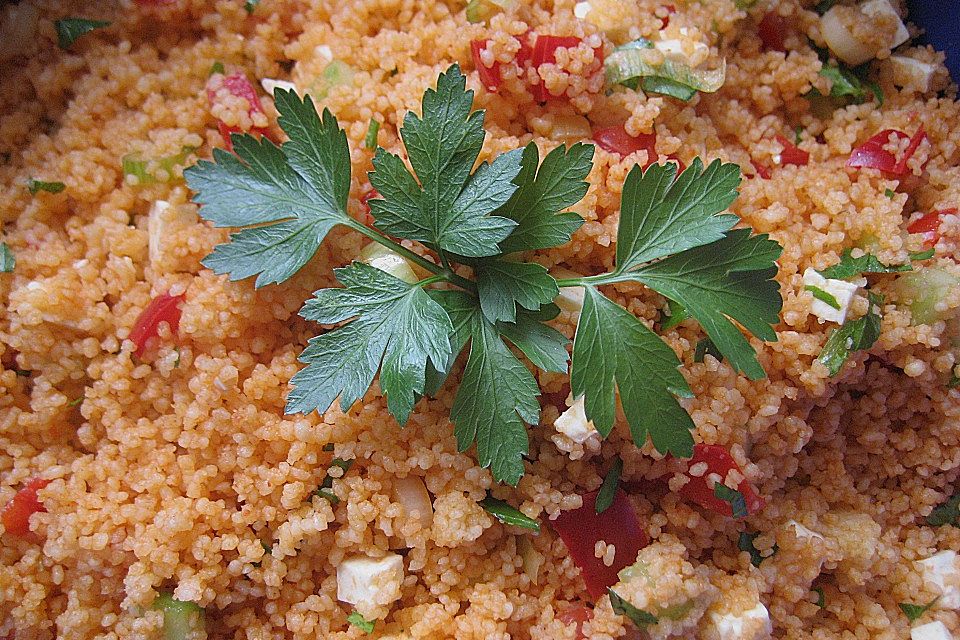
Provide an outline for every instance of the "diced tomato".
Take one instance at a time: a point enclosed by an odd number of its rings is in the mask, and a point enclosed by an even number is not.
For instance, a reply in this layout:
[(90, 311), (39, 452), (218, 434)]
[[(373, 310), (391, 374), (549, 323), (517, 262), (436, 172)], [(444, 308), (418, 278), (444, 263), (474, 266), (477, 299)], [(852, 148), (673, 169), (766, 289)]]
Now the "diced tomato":
[(676, 13), (676, 7), (673, 5), (666, 5), (667, 15), (661, 19), (661, 30), (665, 29), (669, 26), (670, 20), (672, 15)]
[(535, 37), (533, 31), (528, 29), (522, 36), (517, 38), (520, 44), (520, 47), (515, 58), (517, 64), (521, 71), (523, 71), (525, 67), (532, 59), (533, 49), (530, 43), (531, 39)]
[(30, 536), (29, 517), (35, 513), (47, 511), (38, 498), (37, 492), (48, 485), (51, 480), (32, 478), (24, 485), (4, 507), (0, 514), (0, 518), (7, 533), (23, 538)]
[(167, 293), (163, 293), (152, 300), (137, 319), (130, 333), (129, 338), (136, 346), (135, 355), (140, 358), (153, 339), (157, 338), (159, 323), (167, 322), (172, 333), (177, 334), (181, 314), (180, 305), (185, 299), (184, 295), (171, 296)]
[(910, 234), (919, 234), (924, 236), (924, 246), (928, 247), (932, 247), (936, 245), (940, 238), (939, 229), (941, 222), (941, 216), (946, 215), (953, 215), (957, 214), (958, 209), (950, 208), (952, 209), (937, 210), (926, 214), (922, 217), (910, 224), (907, 229)]
[[(538, 35), (531, 54), (531, 66), (536, 70), (543, 64), (556, 63), (556, 50), (563, 48), (573, 48), (578, 46), (582, 41), (579, 37), (569, 36)], [(559, 99), (563, 96), (553, 96), (541, 81), (532, 86), (531, 90), (536, 101), (542, 103), (552, 99)], [(594, 47), (594, 53), (599, 62), (600, 69), (603, 65), (603, 47)]]
[(764, 15), (758, 26), (758, 34), (763, 44), (764, 50), (771, 50), (783, 52), (786, 51), (784, 42), (787, 34), (787, 22), (785, 18), (775, 11), (770, 11)]
[[(906, 165), (926, 136), (922, 125), (912, 137), (902, 131), (891, 129), (886, 129), (871, 137), (863, 144), (855, 148), (845, 165), (850, 168), (874, 168), (898, 176), (906, 172)], [(899, 140), (910, 138), (910, 142), (898, 161), (895, 155), (884, 148), (889, 142), (891, 134)]]
[(576, 640), (587, 640), (582, 629), (583, 624), (593, 618), (593, 611), (588, 607), (584, 605), (578, 605), (569, 608), (557, 615), (557, 619), (566, 625), (576, 624)]
[[(582, 507), (572, 511), (565, 511), (551, 524), (564, 542), (575, 564), (580, 570), (588, 591), (593, 598), (598, 598), (606, 593), (606, 589), (619, 581), (618, 572), (636, 561), (637, 553), (649, 543), (649, 538), (640, 523), (625, 493), (618, 489), (611, 506), (600, 514), (596, 513), (595, 503), (598, 492), (594, 491), (584, 495)], [(595, 546), (599, 539), (616, 546), (616, 552), (613, 564), (608, 567), (594, 555)]]
[(755, 170), (757, 175), (762, 179), (767, 180), (771, 179), (771, 174), (769, 169), (755, 160), (751, 159), (751, 163)]
[(370, 226), (375, 223), (368, 200), (381, 197), (378, 191), (371, 186), (371, 187), (360, 196), (359, 201), (361, 205), (361, 222), (366, 225)]
[[(706, 472), (699, 476), (687, 475), (690, 479), (679, 491), (682, 497), (703, 507), (725, 516), (733, 516), (731, 503), (714, 496), (714, 490), (706, 479), (712, 474), (717, 474), (722, 481), (731, 470), (741, 471), (739, 466), (725, 447), (718, 445), (696, 444), (694, 448), (694, 455), (688, 462), (691, 467), (700, 463), (706, 463), (707, 467)], [(748, 515), (752, 515), (764, 507), (765, 502), (747, 480), (742, 480), (737, 489), (744, 497)]]
[(488, 91), (493, 92), (497, 91), (502, 81), (501, 75), (500, 62), (495, 62), (490, 68), (484, 65), (481, 58), (483, 52), (489, 44), (490, 40), (471, 40), (471, 50), (473, 61), (479, 75), (481, 82)]
[(806, 166), (809, 162), (810, 153), (799, 148), (783, 136), (777, 134), (776, 139), (783, 148), (780, 155), (782, 165), (787, 165)]
[[(245, 99), (249, 105), (248, 112), (251, 116), (265, 113), (261, 102), (253, 86), (243, 73), (234, 73), (222, 77), (222, 84), (233, 96)], [(218, 130), (223, 138), (228, 151), (234, 150), (230, 134), (242, 132), (240, 128), (227, 125), (218, 120)], [(207, 98), (212, 107), (218, 99), (217, 92), (221, 85), (216, 84), (220, 78), (220, 74), (215, 74), (207, 84)], [(249, 132), (258, 136), (269, 136), (269, 129), (261, 127), (252, 127)]]
[(623, 126), (614, 126), (596, 130), (593, 134), (593, 140), (603, 149), (611, 153), (615, 153), (623, 157), (640, 150), (645, 150), (647, 154), (647, 163), (644, 168), (656, 162), (659, 157), (656, 151), (656, 145), (657, 137), (655, 133), (632, 136), (628, 134)]

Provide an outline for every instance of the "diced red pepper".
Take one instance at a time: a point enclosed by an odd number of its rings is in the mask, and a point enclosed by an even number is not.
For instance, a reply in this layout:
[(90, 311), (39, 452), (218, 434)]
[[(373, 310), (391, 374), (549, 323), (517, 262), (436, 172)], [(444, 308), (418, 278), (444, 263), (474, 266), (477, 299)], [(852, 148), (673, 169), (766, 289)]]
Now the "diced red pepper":
[[(531, 66), (536, 70), (543, 64), (556, 63), (556, 50), (563, 48), (573, 48), (578, 46), (582, 41), (579, 37), (569, 36), (538, 35), (531, 54)], [(559, 99), (563, 96), (553, 96), (541, 81), (531, 87), (531, 91), (536, 101), (542, 103), (552, 99)], [(601, 69), (603, 65), (603, 47), (594, 47), (594, 53), (600, 63)]]
[[(248, 112), (251, 116), (265, 113), (261, 102), (253, 86), (243, 73), (234, 73), (223, 77), (222, 84), (233, 96), (245, 99), (249, 105)], [(233, 146), (230, 134), (242, 132), (240, 128), (226, 125), (223, 121), (218, 121), (218, 130), (224, 140), (227, 150), (232, 152)], [(207, 96), (212, 107), (217, 101), (217, 91), (221, 85), (214, 84), (219, 74), (215, 74), (207, 84)], [(269, 129), (262, 127), (252, 127), (249, 132), (258, 136), (269, 136)]]
[(603, 149), (611, 153), (615, 153), (623, 157), (640, 150), (647, 150), (647, 163), (644, 168), (656, 162), (659, 157), (656, 151), (656, 145), (657, 137), (655, 133), (632, 136), (628, 134), (623, 126), (614, 126), (596, 130), (593, 134), (593, 140)]
[(48, 485), (51, 480), (32, 478), (24, 485), (4, 507), (0, 514), (0, 518), (7, 533), (23, 538), (31, 535), (29, 524), (29, 518), (35, 513), (47, 511), (38, 498), (37, 492)]
[(528, 29), (522, 36), (517, 38), (520, 44), (520, 46), (515, 58), (517, 64), (521, 71), (523, 71), (526, 65), (531, 61), (533, 53), (533, 49), (530, 44), (531, 38), (535, 37), (533, 31)]
[[(886, 129), (871, 137), (863, 144), (854, 149), (846, 164), (849, 168), (874, 168), (898, 176), (906, 173), (907, 163), (925, 138), (926, 134), (922, 125), (912, 137), (902, 131), (891, 129)], [(910, 142), (899, 159), (892, 153), (884, 148), (889, 142), (891, 134), (899, 140), (910, 138)]]
[(380, 193), (371, 186), (371, 187), (360, 196), (359, 200), (361, 207), (361, 222), (369, 227), (375, 223), (368, 200), (381, 197)]
[(471, 47), (472, 58), (482, 84), (489, 92), (496, 92), (502, 82), (500, 63), (496, 62), (490, 67), (485, 66), (481, 58), (483, 52), (489, 44), (490, 40), (471, 40)]
[(785, 18), (775, 11), (770, 11), (764, 15), (758, 26), (758, 34), (765, 50), (771, 50), (783, 52), (787, 50), (784, 45), (787, 33), (787, 22)]
[(757, 175), (762, 179), (767, 180), (771, 179), (771, 174), (769, 169), (755, 160), (751, 159), (751, 163), (755, 170)]
[(935, 246), (940, 238), (939, 229), (941, 222), (941, 216), (946, 215), (953, 215), (957, 214), (958, 210), (954, 208), (949, 209), (937, 210), (926, 214), (922, 217), (910, 224), (907, 229), (910, 234), (919, 234), (924, 236), (924, 246), (931, 248)]
[(588, 607), (584, 605), (578, 605), (569, 608), (557, 615), (557, 619), (566, 625), (576, 624), (576, 631), (575, 640), (587, 640), (582, 629), (583, 624), (593, 618), (593, 611)]
[(776, 139), (783, 148), (780, 155), (781, 165), (787, 165), (806, 166), (809, 162), (810, 153), (799, 148), (783, 136), (777, 134)]
[(140, 358), (153, 339), (157, 338), (159, 323), (167, 322), (172, 333), (177, 334), (181, 313), (180, 305), (185, 299), (184, 295), (171, 296), (167, 293), (163, 293), (152, 300), (137, 319), (130, 333), (129, 338), (136, 346), (135, 355)]
[(672, 15), (676, 13), (676, 7), (673, 5), (666, 5), (667, 15), (661, 19), (661, 30), (665, 29), (669, 26), (670, 20)]
[[(691, 479), (678, 491), (682, 497), (704, 508), (729, 517), (733, 517), (733, 511), (730, 503), (715, 496), (713, 488), (706, 479), (712, 474), (718, 474), (721, 483), (731, 470), (741, 471), (739, 466), (725, 447), (718, 445), (696, 444), (694, 448), (694, 455), (688, 462), (691, 467), (700, 463), (706, 463), (707, 467), (706, 472), (699, 476), (687, 475)], [(766, 503), (746, 479), (739, 483), (737, 490), (743, 495), (748, 515), (752, 515), (762, 509)]]
[[(600, 514), (596, 513), (595, 503), (598, 492), (594, 491), (584, 495), (582, 507), (576, 510), (563, 512), (551, 524), (564, 542), (575, 564), (580, 570), (588, 591), (593, 598), (600, 598), (608, 589), (619, 581), (618, 572), (636, 561), (637, 553), (649, 543), (649, 539), (625, 493), (618, 489), (611, 506)], [(596, 543), (600, 540), (616, 546), (616, 552), (613, 564), (609, 567), (594, 556)]]

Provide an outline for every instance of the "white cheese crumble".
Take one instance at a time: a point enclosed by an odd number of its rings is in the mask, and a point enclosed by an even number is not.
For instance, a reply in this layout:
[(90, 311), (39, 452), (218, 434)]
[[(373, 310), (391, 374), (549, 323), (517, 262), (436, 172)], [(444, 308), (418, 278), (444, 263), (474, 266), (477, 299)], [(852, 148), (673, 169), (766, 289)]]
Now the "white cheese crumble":
[(953, 636), (942, 622), (938, 621), (934, 621), (926, 624), (920, 625), (911, 629), (911, 640), (953, 640)]
[(914, 90), (922, 93), (930, 90), (932, 80), (936, 69), (935, 65), (914, 59), (907, 56), (894, 55), (889, 58), (889, 66), (894, 84), (898, 86)]
[(268, 78), (261, 79), (261, 84), (265, 92), (273, 96), (275, 91), (278, 88), (293, 91), (298, 94), (301, 93), (293, 82), (283, 80)]
[(396, 554), (389, 554), (383, 558), (377, 559), (361, 556), (357, 556), (346, 559), (337, 567), (337, 600), (354, 605), (361, 614), (369, 618), (377, 618), (385, 616), (385, 607), (401, 597), (401, 586), (404, 576), (403, 558)]
[(595, 435), (599, 435), (592, 421), (587, 420), (584, 408), (584, 398), (580, 397), (565, 411), (557, 418), (554, 424), (557, 431), (565, 435), (578, 444), (582, 444)]
[(591, 6), (589, 2), (578, 2), (574, 7), (574, 16), (581, 20), (585, 19), (591, 10)]
[(825, 278), (812, 268), (807, 268), (803, 275), (803, 285), (816, 287), (833, 296), (839, 305), (839, 310), (814, 296), (810, 305), (810, 311), (824, 321), (835, 322), (841, 324), (845, 321), (851, 304), (858, 290), (862, 286), (861, 282), (850, 282), (842, 280)]
[(960, 561), (956, 552), (949, 550), (939, 552), (928, 558), (915, 562), (925, 581), (936, 586), (942, 595), (936, 603), (936, 608), (960, 609)]
[(761, 640), (772, 637), (772, 625), (767, 608), (759, 601), (754, 607), (737, 615), (728, 613), (724, 614), (711, 613), (711, 618), (720, 640)]

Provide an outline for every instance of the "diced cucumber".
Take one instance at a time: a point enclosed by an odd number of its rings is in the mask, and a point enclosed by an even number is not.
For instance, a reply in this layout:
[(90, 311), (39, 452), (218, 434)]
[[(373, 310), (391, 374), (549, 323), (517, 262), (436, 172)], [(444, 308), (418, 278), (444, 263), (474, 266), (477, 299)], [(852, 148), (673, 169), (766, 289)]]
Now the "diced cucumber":
[(204, 610), (194, 602), (176, 600), (170, 593), (162, 592), (153, 603), (152, 608), (163, 612), (164, 620), (163, 627), (165, 640), (194, 640), (205, 636)]
[(934, 267), (926, 267), (900, 276), (893, 285), (894, 294), (898, 301), (908, 305), (912, 313), (912, 321), (913, 325), (930, 324), (940, 320), (948, 320), (957, 314), (957, 309), (944, 310), (936, 308), (953, 288), (960, 285), (960, 278), (945, 269)]

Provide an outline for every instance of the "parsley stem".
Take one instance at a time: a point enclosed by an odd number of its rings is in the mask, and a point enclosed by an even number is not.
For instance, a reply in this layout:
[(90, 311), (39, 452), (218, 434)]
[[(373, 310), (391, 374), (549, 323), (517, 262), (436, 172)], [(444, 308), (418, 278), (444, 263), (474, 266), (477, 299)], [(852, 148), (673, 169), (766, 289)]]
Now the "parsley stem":
[(635, 278), (629, 273), (615, 273), (605, 273), (592, 276), (583, 276), (574, 278), (558, 279), (556, 281), (558, 287), (592, 286), (598, 286), (626, 282), (635, 281)]

